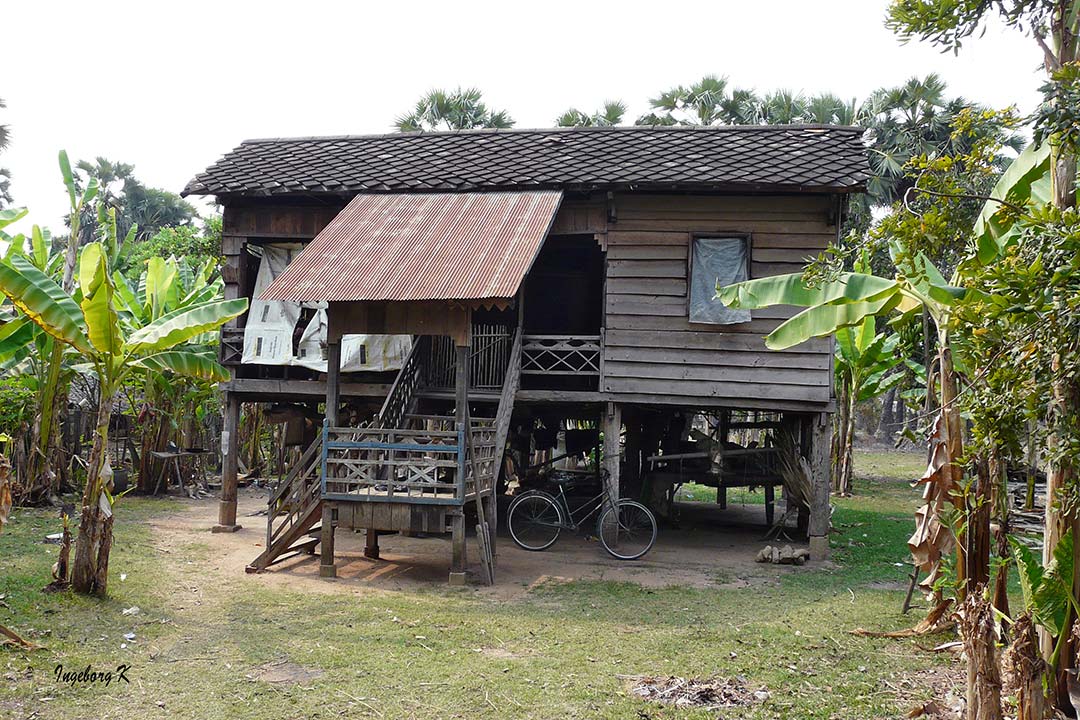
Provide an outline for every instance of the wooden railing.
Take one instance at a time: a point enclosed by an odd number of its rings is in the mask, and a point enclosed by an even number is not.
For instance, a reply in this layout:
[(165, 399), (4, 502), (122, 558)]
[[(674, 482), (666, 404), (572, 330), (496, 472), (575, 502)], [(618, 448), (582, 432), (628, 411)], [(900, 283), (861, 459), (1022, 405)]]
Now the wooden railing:
[[(507, 371), (511, 347), (512, 333), (508, 327), (501, 325), (475, 325), (471, 330), (469, 388), (479, 390), (500, 390)], [(456, 381), (456, 353), (453, 339), (443, 336), (430, 337), (430, 344), (426, 350), (427, 386), (438, 389), (453, 389)]]
[(422, 360), (430, 338), (420, 337), (414, 341), (409, 354), (403, 364), (380, 410), (376, 424), (382, 428), (394, 428), (400, 425), (404, 416), (409, 410), (416, 392), (420, 389), (423, 383), (423, 373)]
[(245, 328), (223, 327), (221, 329), (219, 351), (219, 360), (222, 365), (238, 365), (242, 362), (244, 342), (244, 338)]
[[(477, 490), (486, 491), (493, 487), (496, 463), (494, 419), (472, 418), (469, 437), (452, 417), (408, 415), (403, 418), (406, 428), (352, 428), (323, 426), (322, 481), (322, 498), (333, 500), (410, 503), (461, 504), (473, 496)], [(476, 460), (476, 473), (473, 469), (474, 456)]]
[(312, 442), (282, 481), (272, 489), (268, 500), (266, 538), (263, 553), (249, 566), (251, 571), (261, 571), (274, 562), (276, 558), (286, 552), (314, 524), (320, 501), (323, 436), (320, 435)]
[(535, 375), (600, 375), (601, 339), (599, 335), (593, 336), (525, 335), (522, 343), (521, 373)]

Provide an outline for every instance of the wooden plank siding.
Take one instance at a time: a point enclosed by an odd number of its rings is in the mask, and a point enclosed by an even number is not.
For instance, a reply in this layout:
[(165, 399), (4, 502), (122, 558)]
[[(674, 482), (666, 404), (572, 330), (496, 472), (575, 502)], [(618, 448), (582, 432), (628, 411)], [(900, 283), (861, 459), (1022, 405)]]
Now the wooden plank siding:
[(832, 341), (819, 338), (782, 352), (767, 350), (763, 337), (800, 309), (782, 306), (753, 311), (749, 322), (722, 326), (689, 322), (687, 287), (690, 242), (694, 235), (731, 232), (750, 236), (750, 277), (762, 277), (799, 271), (836, 237), (835, 199), (829, 196), (755, 196), (735, 197), (616, 195), (605, 239), (606, 250), (604, 375), (601, 389), (615, 401), (715, 405), (773, 404), (778, 408), (819, 407), (831, 402)]
[[(262, 204), (253, 206), (231, 205), (223, 208), (223, 224), (222, 251), (225, 261), (222, 271), (225, 299), (233, 299), (247, 295), (247, 290), (255, 281), (245, 260), (245, 247), (248, 243), (296, 241), (301, 242), (311, 241), (338, 213), (344, 205), (286, 206), (274, 204)], [(246, 323), (246, 314), (227, 322), (225, 328), (242, 328)]]

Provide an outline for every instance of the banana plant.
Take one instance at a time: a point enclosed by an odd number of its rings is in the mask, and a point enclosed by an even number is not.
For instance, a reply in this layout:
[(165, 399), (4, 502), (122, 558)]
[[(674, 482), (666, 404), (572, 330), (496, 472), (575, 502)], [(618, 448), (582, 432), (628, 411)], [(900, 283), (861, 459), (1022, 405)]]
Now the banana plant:
[[(224, 285), (213, 258), (193, 268), (185, 259), (152, 257), (134, 286), (118, 270), (112, 274), (122, 314), (128, 321), (143, 324), (154, 321), (166, 313), (223, 296)], [(212, 400), (207, 383), (192, 378), (179, 378), (172, 374), (147, 369), (143, 374), (141, 386), (141, 408), (138, 415), (141, 440), (138, 474), (138, 490), (142, 493), (154, 493), (158, 488), (158, 481), (165, 469), (164, 463), (153, 455), (154, 451), (164, 451), (171, 440), (177, 440), (181, 429), (173, 414), (179, 409), (190, 411), (194, 399), (204, 403)], [(188, 341), (187, 346), (213, 354), (218, 339), (216, 333), (205, 333)]]
[(90, 458), (72, 581), (77, 592), (105, 594), (107, 587), (107, 568), (112, 536), (111, 466), (106, 452), (110, 416), (123, 383), (135, 373), (150, 370), (216, 382), (230, 377), (209, 353), (184, 347), (190, 340), (217, 328), (246, 310), (247, 300), (203, 300), (163, 314), (140, 326), (134, 318), (125, 322), (106, 246), (97, 241), (84, 247), (78, 262), (78, 284), (69, 295), (50, 277), (21, 256), (13, 256), (9, 264), (0, 264), (0, 290), (25, 317), (57, 342), (76, 351), (97, 378), (100, 398)]
[[(764, 340), (769, 349), (785, 349), (815, 337), (824, 337), (856, 327), (879, 316), (913, 313), (925, 310), (938, 332), (937, 370), (941, 411), (934, 427), (941, 440), (942, 458), (924, 480), (929, 486), (924, 497), (928, 502), (916, 513), (921, 524), (913, 538), (940, 534), (927, 532), (929, 525), (939, 525), (939, 509), (948, 500), (963, 513), (967, 502), (957, 490), (963, 481), (960, 460), (963, 456), (962, 423), (957, 399), (958, 391), (957, 364), (965, 363), (961, 334), (951, 332), (957, 304), (972, 301), (998, 301), (977, 290), (964, 287), (966, 279), (976, 275), (980, 268), (995, 262), (1015, 239), (1011, 229), (1016, 210), (1030, 202), (1039, 203), (1043, 189), (1042, 173), (1048, 172), (1048, 161), (1038, 148), (1028, 148), (998, 182), (993, 195), (999, 201), (989, 202), (972, 231), (973, 252), (960, 264), (949, 282), (924, 253), (909, 253), (896, 242), (890, 243), (890, 254), (898, 272), (891, 279), (864, 272), (841, 273), (831, 281), (809, 286), (801, 273), (768, 277), (717, 288), (717, 298), (731, 308), (755, 309), (783, 303), (805, 308), (771, 332)], [(989, 570), (976, 553), (966, 552), (963, 528), (956, 539), (958, 588), (961, 595)], [(931, 577), (935, 568), (923, 568)]]
[(857, 404), (879, 396), (898, 384), (904, 377), (901, 358), (896, 353), (899, 336), (875, 333), (874, 318), (866, 318), (855, 328), (843, 327), (836, 331), (835, 375), (838, 408), (833, 457), (833, 488), (842, 496), (850, 495), (852, 490), (853, 450), (855, 423), (855, 408)]

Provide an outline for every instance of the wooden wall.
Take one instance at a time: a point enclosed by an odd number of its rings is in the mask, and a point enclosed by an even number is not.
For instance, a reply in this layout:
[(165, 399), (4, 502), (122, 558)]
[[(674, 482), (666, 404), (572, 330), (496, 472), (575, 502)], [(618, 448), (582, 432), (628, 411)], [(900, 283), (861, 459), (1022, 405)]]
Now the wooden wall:
[[(248, 262), (244, 247), (247, 243), (296, 241), (307, 242), (314, 238), (340, 211), (344, 205), (297, 206), (270, 205), (226, 206), (223, 211), (222, 253), (226, 259), (222, 274), (225, 285), (225, 299), (249, 296), (254, 283), (254, 274), (257, 270), (257, 264)], [(246, 318), (242, 316), (227, 323), (226, 328), (243, 328)]]
[(606, 235), (607, 263), (605, 299), (605, 340), (602, 391), (612, 394), (615, 401), (702, 404), (774, 403), (779, 410), (805, 403), (813, 406), (831, 401), (832, 344), (830, 339), (816, 339), (780, 353), (766, 349), (763, 337), (798, 310), (794, 308), (776, 307), (753, 311), (751, 322), (733, 325), (694, 324), (688, 321), (687, 277), (689, 244), (693, 233), (748, 233), (751, 247), (751, 278), (801, 271), (806, 258), (816, 256), (836, 235), (836, 198), (828, 196), (782, 196), (712, 197), (617, 195)]

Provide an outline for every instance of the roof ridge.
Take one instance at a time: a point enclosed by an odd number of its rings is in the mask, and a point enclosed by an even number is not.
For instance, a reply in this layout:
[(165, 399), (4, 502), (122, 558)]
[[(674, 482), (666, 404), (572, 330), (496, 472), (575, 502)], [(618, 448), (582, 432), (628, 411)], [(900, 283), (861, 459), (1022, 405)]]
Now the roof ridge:
[(795, 130), (800, 131), (831, 130), (854, 133), (866, 131), (861, 126), (807, 123), (803, 124), (737, 125), (636, 125), (591, 127), (511, 128), (479, 128), (459, 130), (417, 131), (368, 134), (349, 134), (314, 136), (291, 136), (252, 138), (243, 140), (240, 145), (275, 143), (326, 141), (348, 141), (399, 138), (446, 136), (578, 133), (641, 132), (645, 131), (662, 132), (703, 132), (716, 133)]

